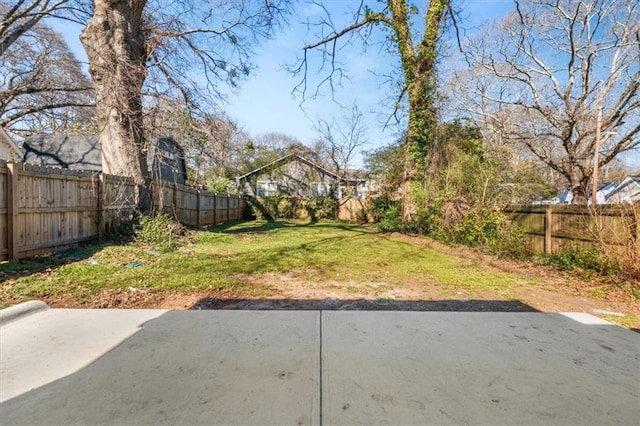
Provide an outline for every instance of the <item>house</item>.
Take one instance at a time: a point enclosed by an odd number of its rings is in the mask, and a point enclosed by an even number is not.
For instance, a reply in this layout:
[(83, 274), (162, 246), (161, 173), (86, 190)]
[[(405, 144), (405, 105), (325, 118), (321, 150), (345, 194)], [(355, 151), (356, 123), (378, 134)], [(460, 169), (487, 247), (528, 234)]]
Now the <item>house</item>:
[(537, 200), (532, 201), (532, 205), (550, 205), (567, 204), (571, 204), (573, 197), (573, 192), (569, 189), (565, 189), (556, 196), (552, 198)]
[(22, 153), (20, 149), (5, 130), (0, 126), (0, 160), (11, 161), (16, 161), (21, 159)]
[(603, 183), (599, 184), (597, 191), (597, 195), (596, 193), (597, 199), (596, 204), (605, 204), (607, 196), (614, 190), (618, 187), (617, 186), (614, 182), (610, 182), (606, 183)]
[(368, 189), (367, 181), (362, 174), (351, 171), (341, 176), (295, 153), (290, 153), (264, 166), (236, 178), (237, 187), (247, 195), (256, 196), (265, 196), (284, 195), (296, 197), (330, 196), (338, 198), (348, 195), (355, 198), (365, 198)]
[[(22, 161), (26, 163), (50, 167), (58, 167), (75, 170), (102, 171), (102, 162), (99, 139), (98, 135), (57, 135), (41, 134), (26, 137), (22, 145)], [(152, 173), (154, 179), (163, 180), (182, 184), (186, 184), (186, 167), (183, 148), (171, 138), (163, 137), (154, 140), (148, 152), (147, 164)]]
[(640, 176), (628, 176), (613, 190), (606, 195), (606, 204), (629, 203), (640, 202)]
[[(567, 188), (561, 192), (555, 197), (548, 199), (535, 201), (531, 204), (536, 205), (567, 205), (572, 203), (573, 199), (573, 192)], [(603, 204), (607, 202), (606, 197), (616, 188), (616, 184), (613, 182), (606, 182), (598, 185), (597, 195), (597, 204)], [(588, 193), (589, 203), (591, 203), (591, 192)]]

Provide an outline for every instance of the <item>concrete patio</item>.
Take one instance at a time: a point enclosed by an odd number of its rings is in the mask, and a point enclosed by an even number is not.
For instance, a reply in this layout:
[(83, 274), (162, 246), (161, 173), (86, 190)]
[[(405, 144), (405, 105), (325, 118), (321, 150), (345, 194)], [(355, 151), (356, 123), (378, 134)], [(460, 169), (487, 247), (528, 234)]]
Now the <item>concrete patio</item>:
[(3, 425), (70, 424), (421, 424), (637, 424), (640, 414), (640, 335), (585, 314), (447, 312), (280, 311), (65, 310), (43, 309), (0, 319), (0, 420)]

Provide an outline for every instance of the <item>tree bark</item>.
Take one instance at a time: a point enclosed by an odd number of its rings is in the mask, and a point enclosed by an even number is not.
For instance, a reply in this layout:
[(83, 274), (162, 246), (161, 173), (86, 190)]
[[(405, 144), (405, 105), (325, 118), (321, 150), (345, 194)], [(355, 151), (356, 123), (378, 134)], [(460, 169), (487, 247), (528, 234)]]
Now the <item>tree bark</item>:
[(147, 154), (148, 148), (144, 137), (142, 109), (142, 88), (147, 72), (146, 64), (147, 52), (143, 27), (143, 12), (147, 0), (95, 0), (94, 16), (81, 35), (81, 41), (87, 53), (89, 61), (89, 71), (95, 86), (97, 110), (97, 121), (99, 126), (103, 173), (133, 178), (138, 190), (138, 208), (145, 212), (151, 210), (150, 174), (147, 163)]
[(408, 125), (406, 137), (406, 153), (402, 205), (402, 214), (405, 221), (410, 219), (416, 207), (412, 201), (411, 194), (415, 181), (424, 178), (427, 166), (429, 151), (434, 144), (437, 124), (437, 112), (435, 107), (436, 89), (436, 76), (437, 44), (445, 11), (449, 5), (449, 0), (431, 0), (425, 16), (425, 32), (419, 45), (415, 48), (412, 42), (409, 20), (407, 14), (407, 3), (403, 0), (389, 0), (388, 5), (392, 15), (392, 21), (405, 78), (408, 101)]
[(582, 205), (586, 205), (588, 201), (587, 190), (589, 181), (589, 177), (584, 175), (576, 170), (572, 170), (569, 176), (570, 185), (573, 197), (571, 203), (572, 204)]

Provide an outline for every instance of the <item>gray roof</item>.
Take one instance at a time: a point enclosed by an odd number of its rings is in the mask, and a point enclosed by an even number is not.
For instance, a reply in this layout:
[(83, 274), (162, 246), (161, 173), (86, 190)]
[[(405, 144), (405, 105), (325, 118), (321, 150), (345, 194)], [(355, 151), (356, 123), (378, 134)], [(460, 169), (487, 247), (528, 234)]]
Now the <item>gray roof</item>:
[[(99, 139), (99, 135), (63, 135), (39, 134), (25, 138), (22, 145), (23, 157), (23, 162), (40, 166), (57, 167), (74, 170), (93, 171), (102, 171), (102, 160)], [(176, 141), (169, 137), (162, 137), (154, 140), (148, 152), (147, 165), (154, 174), (154, 178), (185, 184), (187, 176), (184, 150)]]
[(61, 167), (76, 170), (100, 171), (102, 168), (101, 155), (98, 135), (34, 135), (24, 139), (22, 146), (23, 154), (23, 162), (43, 166)]
[(628, 176), (613, 190), (606, 195), (608, 202), (613, 200), (622, 201), (620, 195), (622, 194), (624, 199), (628, 197), (628, 201), (636, 201), (640, 200), (640, 191), (637, 189), (640, 188), (640, 176)]
[(331, 171), (295, 153), (290, 153), (266, 165), (249, 172), (243, 175), (235, 177), (237, 182), (243, 181), (252, 176), (260, 174), (262, 172), (276, 168), (293, 161), (297, 161), (315, 169), (321, 173), (334, 179), (349, 184), (355, 184), (365, 182), (367, 179), (356, 177), (342, 177)]

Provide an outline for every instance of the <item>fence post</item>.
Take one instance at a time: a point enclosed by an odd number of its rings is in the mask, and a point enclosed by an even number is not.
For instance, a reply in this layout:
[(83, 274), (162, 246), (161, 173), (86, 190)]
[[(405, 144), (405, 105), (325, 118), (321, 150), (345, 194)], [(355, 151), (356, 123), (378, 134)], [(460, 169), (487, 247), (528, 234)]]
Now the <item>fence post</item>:
[(545, 212), (545, 231), (544, 250), (546, 254), (553, 254), (552, 241), (552, 230), (553, 212), (551, 207), (546, 207)]
[(212, 210), (213, 208), (213, 226), (216, 226), (217, 224), (217, 196), (215, 192), (211, 194), (213, 194), (212, 204), (213, 202)]
[(201, 193), (200, 189), (197, 189), (196, 196), (196, 227), (200, 228), (201, 226)]
[(239, 197), (236, 195), (234, 195), (234, 201), (235, 199), (234, 205), (235, 203), (234, 216), (234, 220), (239, 220), (239, 208), (240, 204), (239, 201)]
[(211, 193), (212, 197), (211, 202), (214, 204), (211, 206), (213, 217), (213, 226), (216, 226), (216, 194), (217, 193), (213, 192)]
[(226, 213), (227, 211), (226, 218), (226, 222), (230, 222), (231, 220), (230, 214), (231, 212), (231, 205), (230, 200), (231, 202), (231, 197), (229, 193), (228, 192), (226, 197), (227, 201), (227, 208)]
[(103, 173), (98, 173), (97, 190), (97, 217), (98, 235), (98, 239), (101, 240), (104, 238), (105, 229), (104, 192), (105, 179)]
[(12, 260), (18, 258), (18, 244), (19, 236), (18, 219), (19, 213), (18, 209), (19, 197), (18, 191), (19, 187), (19, 172), (16, 163), (7, 163), (7, 169), (8, 173), (7, 180), (8, 197), (7, 224), (7, 244), (8, 251), (7, 256), (8, 260)]
[[(640, 253), (640, 211), (637, 206), (631, 205), (628, 210), (630, 215), (630, 238), (631, 240), (629, 246), (634, 249), (635, 249), (636, 253)], [(620, 211), (620, 218), (623, 224), (624, 222), (624, 214), (622, 208)]]
[(174, 216), (180, 222), (180, 218), (178, 214), (178, 203), (177, 205), (178, 199), (178, 186), (176, 182), (174, 182), (173, 187), (173, 201), (172, 199), (173, 208), (172, 208)]

